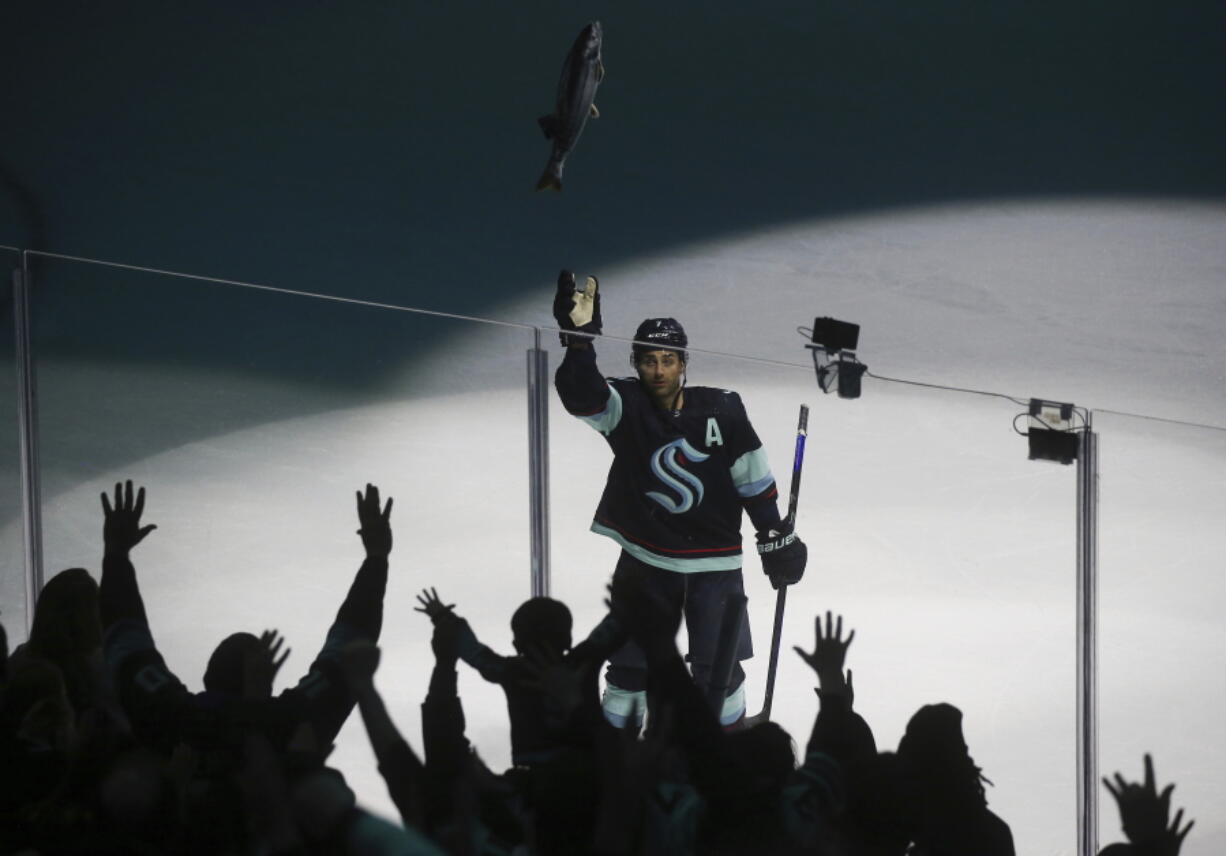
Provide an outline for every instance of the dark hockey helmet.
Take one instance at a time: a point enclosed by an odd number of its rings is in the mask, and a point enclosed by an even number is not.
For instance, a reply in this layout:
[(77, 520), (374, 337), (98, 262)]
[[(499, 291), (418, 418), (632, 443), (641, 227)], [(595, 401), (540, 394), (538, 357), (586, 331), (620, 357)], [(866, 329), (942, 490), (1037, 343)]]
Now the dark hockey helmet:
[(653, 318), (642, 321), (634, 336), (631, 358), (632, 365), (637, 365), (641, 355), (656, 350), (672, 350), (677, 352), (683, 364), (689, 361), (686, 350), (688, 338), (681, 324), (675, 318)]

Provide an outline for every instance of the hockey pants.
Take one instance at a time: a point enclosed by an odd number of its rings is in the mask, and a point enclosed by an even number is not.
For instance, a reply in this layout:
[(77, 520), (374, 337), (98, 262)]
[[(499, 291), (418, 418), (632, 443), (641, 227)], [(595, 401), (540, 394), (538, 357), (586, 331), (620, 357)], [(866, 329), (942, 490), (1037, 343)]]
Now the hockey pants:
[[(617, 569), (632, 564), (644, 570), (647, 583), (674, 608), (683, 611), (688, 639), (687, 661), (696, 684), (705, 692), (710, 680), (725, 600), (729, 594), (743, 594), (742, 570), (683, 573), (650, 566), (622, 551)], [(646, 659), (640, 648), (630, 640), (610, 657), (602, 705), (606, 719), (616, 726), (623, 727), (631, 716), (641, 725), (647, 706), (646, 691)], [(745, 675), (739, 662), (753, 656), (751, 637), (747, 621), (743, 627), (725, 701), (719, 717), (723, 725), (732, 725), (745, 713)]]

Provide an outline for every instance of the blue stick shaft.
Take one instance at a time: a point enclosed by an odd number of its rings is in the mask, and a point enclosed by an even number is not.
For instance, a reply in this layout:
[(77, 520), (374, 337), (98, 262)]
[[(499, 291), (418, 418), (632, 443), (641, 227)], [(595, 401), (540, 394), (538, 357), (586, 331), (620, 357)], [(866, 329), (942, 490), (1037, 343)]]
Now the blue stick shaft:
[[(778, 588), (776, 601), (772, 641), (763, 709), (759, 717), (760, 720), (769, 720), (773, 699), (773, 695), (786, 601), (787, 585)], [(809, 409), (807, 405), (801, 404), (800, 410), (790, 488), (787, 520), (789, 527), (794, 528), (798, 501), (808, 424)]]

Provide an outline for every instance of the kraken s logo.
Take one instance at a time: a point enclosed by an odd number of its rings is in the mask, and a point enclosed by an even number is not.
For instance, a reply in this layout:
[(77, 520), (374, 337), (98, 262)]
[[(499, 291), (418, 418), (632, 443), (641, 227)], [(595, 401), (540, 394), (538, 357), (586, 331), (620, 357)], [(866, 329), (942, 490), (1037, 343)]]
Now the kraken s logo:
[(686, 512), (702, 501), (704, 493), (704, 485), (698, 477), (682, 468), (676, 457), (679, 453), (692, 463), (704, 461), (710, 456), (698, 451), (684, 438), (679, 438), (655, 450), (650, 461), (652, 473), (679, 496), (679, 501), (663, 493), (656, 491), (649, 491), (646, 495), (673, 514), (680, 514)]

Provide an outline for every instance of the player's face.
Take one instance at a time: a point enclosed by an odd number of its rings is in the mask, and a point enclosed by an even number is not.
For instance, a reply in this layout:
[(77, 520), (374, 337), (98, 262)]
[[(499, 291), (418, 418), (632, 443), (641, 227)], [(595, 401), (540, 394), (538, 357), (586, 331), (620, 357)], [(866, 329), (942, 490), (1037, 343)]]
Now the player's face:
[(685, 370), (685, 365), (676, 352), (663, 350), (643, 353), (636, 365), (636, 370), (641, 381), (659, 406), (671, 407), (681, 385)]

